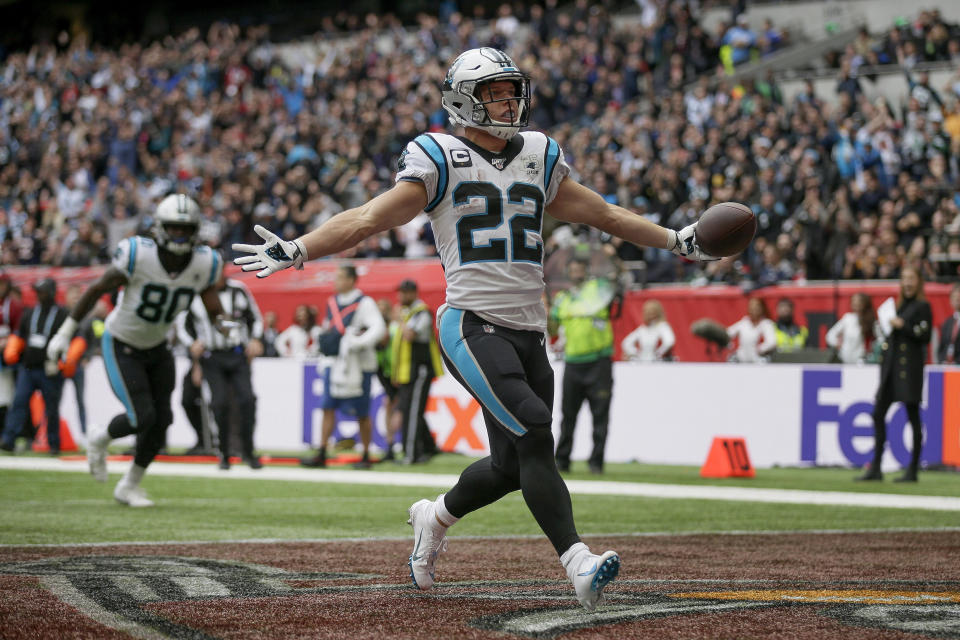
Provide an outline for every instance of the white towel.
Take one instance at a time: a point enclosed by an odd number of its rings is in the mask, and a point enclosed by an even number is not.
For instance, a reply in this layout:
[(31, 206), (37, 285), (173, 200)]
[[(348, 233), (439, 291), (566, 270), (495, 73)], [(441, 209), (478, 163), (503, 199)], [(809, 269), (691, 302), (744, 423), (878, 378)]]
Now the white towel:
[(330, 388), (328, 392), (332, 398), (353, 398), (363, 396), (363, 373), (359, 359), (359, 352), (350, 346), (358, 337), (348, 330), (341, 340), (339, 353), (332, 365), (330, 379)]

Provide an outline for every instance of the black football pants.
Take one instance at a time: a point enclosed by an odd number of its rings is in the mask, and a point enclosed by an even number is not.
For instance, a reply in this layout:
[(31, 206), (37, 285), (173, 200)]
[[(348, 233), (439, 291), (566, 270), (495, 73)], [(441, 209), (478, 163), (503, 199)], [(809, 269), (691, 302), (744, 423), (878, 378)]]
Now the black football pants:
[(546, 354), (544, 333), (509, 329), (486, 321), (471, 312), (450, 307), (442, 314), (439, 325), (441, 352), (449, 371), (466, 388), (482, 407), (491, 451), (491, 455), (472, 464), (463, 471), (457, 483), (445, 496), (445, 506), (453, 516), (460, 517), (494, 502), (508, 493), (520, 489), (526, 504), (559, 555), (580, 540), (575, 528), (569, 492), (557, 468), (553, 453), (552, 412), (554, 389), (553, 371)]
[(175, 385), (175, 364), (170, 350), (165, 342), (150, 349), (139, 349), (114, 338), (108, 331), (102, 337), (103, 358), (112, 389), (127, 411), (113, 418), (108, 428), (111, 438), (118, 438), (133, 434), (137, 435), (134, 464), (146, 468), (165, 444), (166, 430), (172, 422), (171, 398)]

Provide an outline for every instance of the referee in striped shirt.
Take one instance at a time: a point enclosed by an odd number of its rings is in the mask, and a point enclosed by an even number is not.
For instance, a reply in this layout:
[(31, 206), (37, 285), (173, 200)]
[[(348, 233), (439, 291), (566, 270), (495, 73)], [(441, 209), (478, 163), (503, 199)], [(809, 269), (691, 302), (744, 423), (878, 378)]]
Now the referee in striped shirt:
[(182, 344), (186, 345), (194, 363), (199, 363), (210, 388), (212, 413), (218, 427), (221, 469), (227, 470), (230, 466), (230, 425), (231, 409), (235, 407), (238, 421), (241, 458), (254, 470), (262, 467), (261, 461), (253, 452), (253, 438), (256, 416), (256, 397), (252, 389), (250, 361), (263, 353), (263, 321), (258, 306), (246, 286), (240, 281), (221, 276), (215, 286), (226, 317), (237, 323), (238, 327), (228, 335), (224, 335), (213, 327), (199, 297), (194, 298), (189, 310), (177, 318), (177, 335)]

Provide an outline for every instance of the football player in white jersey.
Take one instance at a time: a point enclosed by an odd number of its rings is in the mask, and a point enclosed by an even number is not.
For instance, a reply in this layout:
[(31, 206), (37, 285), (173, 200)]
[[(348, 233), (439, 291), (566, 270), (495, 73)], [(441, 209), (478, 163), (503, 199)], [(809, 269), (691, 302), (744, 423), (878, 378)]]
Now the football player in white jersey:
[(556, 467), (551, 429), (554, 382), (545, 347), (546, 313), (544, 305), (542, 218), (544, 211), (560, 221), (588, 224), (639, 245), (666, 249), (687, 258), (709, 260), (696, 243), (694, 224), (679, 231), (669, 230), (617, 206), (568, 177), (569, 169), (557, 142), (539, 132), (520, 132), (530, 113), (530, 80), (505, 53), (488, 47), (466, 51), (453, 62), (442, 86), (442, 102), (454, 126), (463, 127), (462, 135), (424, 134), (409, 143), (399, 160), (395, 186), (365, 204), (339, 214), (320, 227), (289, 242), (260, 227), (254, 228), (264, 240), (263, 245), (233, 245), (234, 250), (251, 254), (234, 260), (246, 271), (258, 270), (257, 277), (348, 249), (373, 234), (404, 224), (423, 211), (429, 215), (447, 280), (446, 301), (438, 313), (441, 352), (448, 368), (482, 406), (492, 455), (470, 465), (453, 488), (435, 501), (421, 500), (409, 508), (415, 543), (410, 559), (411, 576), (416, 588), (432, 588), (437, 555), (446, 548), (445, 530), (457, 520), (519, 488), (528, 507), (555, 548), (583, 606), (592, 611), (602, 599), (603, 587), (617, 575), (621, 559), (613, 550), (594, 556), (577, 535), (568, 491)]
[(123, 504), (140, 507), (154, 505), (139, 484), (145, 470), (165, 443), (166, 428), (172, 423), (171, 396), (175, 386), (174, 360), (167, 342), (167, 331), (177, 315), (189, 307), (194, 296), (200, 294), (208, 313), (223, 330), (228, 330), (230, 324), (219, 318), (223, 311), (214, 285), (222, 273), (223, 261), (210, 247), (196, 245), (200, 216), (198, 204), (183, 194), (167, 196), (158, 206), (151, 237), (136, 236), (122, 240), (116, 250), (111, 266), (83, 293), (60, 330), (49, 343), (48, 356), (53, 360), (60, 359), (77, 326), (102, 296), (123, 287), (117, 305), (107, 317), (102, 342), (103, 357), (112, 389), (126, 411), (116, 416), (102, 433), (92, 435), (87, 449), (90, 469), (96, 481), (107, 481), (106, 456), (109, 440), (137, 434), (134, 463), (115, 488), (114, 497)]

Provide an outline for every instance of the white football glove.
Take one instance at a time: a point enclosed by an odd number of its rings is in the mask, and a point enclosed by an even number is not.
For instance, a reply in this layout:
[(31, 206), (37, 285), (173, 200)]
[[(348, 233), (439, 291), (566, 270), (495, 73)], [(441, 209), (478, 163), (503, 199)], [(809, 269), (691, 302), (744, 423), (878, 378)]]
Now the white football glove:
[(232, 245), (232, 250), (254, 254), (235, 258), (234, 264), (241, 265), (243, 271), (251, 271), (258, 270), (257, 277), (264, 278), (275, 272), (292, 266), (297, 269), (303, 269), (303, 263), (307, 258), (304, 244), (298, 239), (291, 241), (283, 240), (275, 234), (260, 225), (255, 225), (254, 230), (265, 242), (261, 245), (253, 245), (236, 243)]
[(66, 354), (69, 348), (70, 343), (76, 331), (78, 323), (73, 318), (68, 316), (64, 321), (56, 334), (50, 338), (46, 351), (47, 358), (51, 361), (56, 362), (60, 361)]
[(697, 223), (693, 223), (678, 231), (674, 231), (675, 237), (674, 245), (670, 249), (674, 254), (691, 260), (708, 261), (713, 261), (721, 259), (710, 255), (702, 250), (697, 243), (696, 238), (696, 231)]

